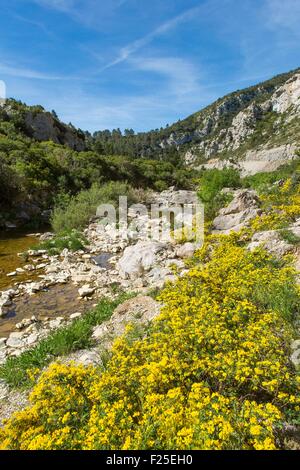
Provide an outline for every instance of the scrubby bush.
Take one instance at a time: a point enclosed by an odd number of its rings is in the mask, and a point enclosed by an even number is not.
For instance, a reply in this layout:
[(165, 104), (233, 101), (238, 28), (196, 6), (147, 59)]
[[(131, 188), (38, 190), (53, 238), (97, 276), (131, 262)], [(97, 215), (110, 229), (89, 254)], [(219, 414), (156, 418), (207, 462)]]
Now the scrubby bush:
[(88, 244), (88, 240), (84, 237), (82, 233), (81, 233), (76, 230), (67, 231), (61, 232), (54, 237), (54, 238), (40, 243), (36, 246), (31, 248), (36, 249), (46, 250), (50, 255), (54, 255), (61, 254), (62, 250), (67, 249), (70, 251), (75, 251), (82, 250)]
[[(227, 237), (211, 237), (199, 252), (189, 273), (165, 289), (160, 298), (164, 305), (160, 314), (145, 338), (138, 338), (127, 329), (127, 334), (115, 342), (111, 357), (104, 371), (80, 366), (59, 364), (53, 365), (40, 378), (30, 397), (31, 405), (25, 410), (15, 414), (0, 433), (1, 447), (8, 449), (250, 449), (274, 449), (280, 446), (281, 429), (285, 420), (296, 420), (300, 402), (297, 392), (299, 383), (288, 357), (292, 335), (291, 323), (281, 311), (280, 303), (274, 303), (274, 294), (279, 284), (287, 290), (287, 297), (293, 295), (299, 302), (292, 307), (298, 310), (300, 301), (293, 268), (277, 262), (263, 251), (249, 252), (237, 244), (239, 235)], [(258, 289), (265, 293), (264, 299), (257, 295)]]
[(283, 240), (284, 240), (288, 243), (294, 245), (300, 245), (300, 237), (296, 235), (293, 231), (286, 229), (282, 229), (284, 230), (281, 230), (280, 234)]
[(222, 170), (215, 169), (209, 170), (205, 170), (200, 178), (199, 183), (198, 195), (205, 206), (205, 213), (207, 220), (211, 220), (216, 214), (218, 210), (226, 205), (231, 201), (231, 197), (230, 193), (223, 193), (221, 192), (223, 188), (230, 188), (235, 189), (241, 186), (241, 179), (238, 171), (231, 168), (225, 168)]
[(213, 169), (204, 171), (199, 181), (199, 188), (198, 192), (201, 200), (205, 203), (211, 202), (222, 189), (226, 187), (231, 188), (237, 188), (241, 186), (241, 181), (239, 173), (237, 170), (230, 168), (224, 168), (223, 170)]
[(96, 184), (89, 189), (81, 192), (77, 195), (73, 197), (65, 199), (62, 204), (55, 207), (51, 220), (52, 225), (55, 232), (59, 233), (62, 231), (76, 229), (81, 229), (89, 222), (90, 218), (96, 215), (96, 211), (98, 206), (105, 203), (110, 203), (117, 206), (119, 200), (119, 196), (127, 196), (128, 200), (128, 206), (136, 202), (140, 202), (141, 191), (136, 190), (126, 183), (114, 182), (110, 182), (100, 186)]
[(296, 176), (297, 173), (293, 174), (284, 181), (282, 180), (280, 185), (277, 184), (270, 187), (265, 188), (265, 190), (260, 192), (260, 198), (262, 202), (261, 208), (264, 212), (263, 216), (258, 216), (250, 222), (253, 230), (257, 231), (264, 230), (285, 229), (300, 216), (300, 182)]

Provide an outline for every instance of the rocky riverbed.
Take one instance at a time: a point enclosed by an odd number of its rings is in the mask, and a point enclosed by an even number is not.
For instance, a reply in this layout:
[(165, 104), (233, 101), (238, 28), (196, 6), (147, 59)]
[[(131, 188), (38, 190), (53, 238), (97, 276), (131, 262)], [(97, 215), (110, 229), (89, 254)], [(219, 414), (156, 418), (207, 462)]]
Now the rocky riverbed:
[[(16, 355), (33, 346), (50, 332), (68, 323), (90, 309), (103, 296), (114, 298), (123, 291), (146, 295), (150, 290), (162, 288), (165, 283), (173, 281), (187, 272), (185, 260), (192, 256), (201, 243), (189, 242), (179, 243), (174, 239), (149, 239), (149, 228), (162, 229), (164, 218), (150, 219), (134, 211), (130, 215), (131, 224), (124, 237), (115, 226), (94, 221), (83, 231), (88, 243), (84, 251), (71, 252), (65, 248), (60, 255), (51, 256), (42, 250), (27, 250), (27, 263), (9, 274), (10, 288), (0, 291), (0, 363), (5, 361), (8, 356)], [(217, 233), (228, 233), (232, 230), (238, 230), (249, 223), (251, 219), (261, 214), (259, 197), (253, 190), (235, 190), (229, 206), (221, 210), (213, 223), (213, 230)], [(277, 231), (269, 231), (255, 234), (249, 246), (250, 250), (262, 244), (277, 257), (294, 252), (298, 264), (300, 258), (298, 249), (282, 239)], [(155, 196), (156, 202), (167, 205), (171, 200), (173, 204), (194, 204), (197, 200), (196, 193), (189, 191), (176, 191), (172, 188)], [(289, 229), (296, 235), (300, 236), (300, 220)], [(34, 279), (23, 281), (19, 276), (27, 276)], [(51, 238), (52, 234), (44, 234), (42, 238)]]
[[(59, 255), (51, 256), (44, 250), (27, 250), (27, 260), (26, 265), (19, 256), (20, 266), (14, 266), (14, 270), (6, 274), (10, 288), (0, 291), (0, 363), (12, 355), (18, 355), (27, 348), (31, 347), (52, 330), (60, 327), (92, 307), (99, 298), (106, 296), (113, 298), (123, 291), (133, 291), (145, 295), (149, 290), (162, 287), (166, 282), (175, 280), (177, 274), (182, 275), (186, 270), (184, 260), (194, 254), (198, 244), (189, 242), (179, 244), (173, 240), (163, 238), (158, 241), (149, 238), (150, 229), (162, 230), (165, 218), (148, 219), (137, 211), (130, 214), (130, 227), (126, 234), (119, 231), (112, 225), (93, 222), (83, 231), (89, 245), (83, 250), (72, 252), (66, 249)], [(170, 205), (194, 204), (197, 200), (196, 193), (191, 191), (176, 191), (172, 189), (153, 195), (153, 202), (166, 206)], [(42, 235), (42, 239), (51, 238), (51, 233)]]
[[(67, 250), (56, 256), (49, 256), (46, 252), (29, 250), (26, 264), (22, 263), (22, 258), (18, 258), (22, 264), (21, 273), (17, 265), (9, 277), (9, 287), (0, 292), (0, 364), (10, 357), (19, 355), (25, 350), (31, 348), (53, 331), (69, 324), (89, 310), (104, 296), (114, 298), (122, 291), (138, 293), (136, 297), (125, 302), (117, 308), (110, 319), (102, 324), (94, 327), (92, 335), (94, 346), (89, 349), (78, 350), (68, 356), (59, 358), (62, 362), (74, 361), (85, 365), (102, 363), (102, 351), (110, 348), (114, 339), (123, 333), (127, 323), (137, 322), (140, 328), (146, 327), (152, 319), (159, 314), (161, 305), (147, 295), (151, 290), (162, 287), (167, 281), (171, 282), (187, 272), (186, 259), (192, 256), (199, 244), (190, 242), (179, 243), (174, 240), (150, 240), (147, 235), (147, 224), (154, 224), (161, 228), (162, 221), (157, 219), (149, 222), (141, 215), (131, 213), (131, 221), (135, 222), (135, 230), (131, 230), (126, 238), (117, 236), (115, 226), (99, 224), (96, 220), (85, 229), (84, 234), (89, 243), (85, 250), (74, 252)], [(213, 222), (212, 229), (216, 234), (225, 234), (248, 225), (253, 218), (262, 213), (259, 199), (256, 193), (250, 190), (235, 190), (230, 204), (221, 210)], [(279, 258), (288, 253), (294, 254), (296, 269), (300, 272), (300, 248), (283, 240), (278, 230), (255, 233), (248, 246), (249, 251), (262, 245), (275, 256)], [(12, 391), (4, 381), (0, 381), (0, 426), (2, 420), (11, 416), (12, 412), (25, 407), (27, 403), (27, 392)], [(195, 203), (196, 193), (171, 190), (157, 194), (157, 201), (163, 204), (172, 199), (173, 204), (180, 203)], [(298, 367), (300, 361), (299, 350), (299, 338), (293, 341), (291, 361)], [(300, 236), (300, 218), (289, 228), (295, 236)], [(49, 234), (41, 238), (53, 236)]]

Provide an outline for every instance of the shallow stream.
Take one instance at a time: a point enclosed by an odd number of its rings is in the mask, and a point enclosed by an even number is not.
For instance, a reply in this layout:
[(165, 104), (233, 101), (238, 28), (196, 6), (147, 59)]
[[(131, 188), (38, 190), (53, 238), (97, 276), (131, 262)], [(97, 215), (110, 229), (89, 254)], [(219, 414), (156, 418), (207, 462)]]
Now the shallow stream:
[[(15, 325), (23, 319), (28, 318), (34, 315), (40, 320), (47, 318), (64, 317), (76, 312), (82, 312), (91, 308), (90, 302), (84, 302), (78, 298), (78, 288), (72, 285), (66, 284), (59, 284), (31, 296), (25, 295), (14, 298), (13, 303), (6, 316), (0, 319), (0, 337), (7, 337), (11, 331), (15, 331)], [(13, 272), (18, 268), (28, 264), (23, 257), (18, 256), (18, 254), (28, 250), (38, 242), (37, 237), (29, 236), (26, 232), (12, 231), (0, 232), (0, 291), (6, 290), (10, 288), (14, 288), (16, 283), (39, 280), (40, 271), (34, 272), (27, 272), (10, 277), (7, 276), (8, 273)], [(101, 259), (102, 263), (106, 260)]]

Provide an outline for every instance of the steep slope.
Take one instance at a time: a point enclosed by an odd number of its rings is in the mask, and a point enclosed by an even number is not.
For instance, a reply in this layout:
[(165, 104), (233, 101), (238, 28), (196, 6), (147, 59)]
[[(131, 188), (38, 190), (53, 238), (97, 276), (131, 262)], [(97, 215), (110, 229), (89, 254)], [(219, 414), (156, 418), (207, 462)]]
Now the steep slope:
[(287, 160), (293, 155), (295, 148), (300, 144), (300, 68), (289, 73), (283, 74), (265, 82), (249, 88), (228, 95), (202, 110), (166, 128), (145, 133), (134, 134), (129, 131), (126, 136), (122, 136), (118, 130), (112, 132), (106, 131), (94, 133), (94, 145), (104, 151), (109, 148), (111, 153), (124, 153), (134, 156), (150, 156), (154, 158), (168, 158), (180, 155), (187, 164), (197, 165), (213, 158), (240, 160)]
[(5, 122), (9, 125), (15, 128), (18, 133), (38, 141), (52, 141), (58, 144), (66, 145), (72, 149), (78, 151), (84, 150), (86, 146), (85, 141), (85, 135), (82, 131), (78, 130), (70, 124), (66, 125), (60, 121), (54, 111), (52, 113), (46, 112), (42, 106), (30, 106), (12, 99), (10, 99), (0, 106), (0, 121)]

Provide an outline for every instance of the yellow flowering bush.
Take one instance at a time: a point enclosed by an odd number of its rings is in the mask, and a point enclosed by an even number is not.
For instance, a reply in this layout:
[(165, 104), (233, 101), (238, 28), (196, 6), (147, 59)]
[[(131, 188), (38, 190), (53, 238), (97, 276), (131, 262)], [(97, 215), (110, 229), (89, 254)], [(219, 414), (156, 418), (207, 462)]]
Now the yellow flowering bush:
[(225, 236), (207, 235), (206, 241), (190, 263), (188, 273), (163, 290), (160, 297), (164, 307), (144, 338), (134, 335), (130, 324), (125, 335), (115, 341), (109, 362), (104, 370), (72, 364), (52, 364), (40, 377), (30, 395), (30, 406), (14, 415), (0, 431), (0, 448), (7, 449), (260, 449), (271, 450), (282, 447), (281, 431), (284, 421), (296, 422), (300, 410), (299, 377), (290, 360), (290, 345), (294, 335), (293, 321), (300, 310), (300, 293), (295, 281), (296, 273), (288, 259), (278, 261), (261, 249), (251, 252), (244, 246), (256, 230), (277, 228), (293, 220), (300, 215), (300, 184), (289, 178), (275, 193), (265, 193), (263, 204), (267, 214), (254, 220), (250, 228)]
[(266, 213), (261, 216), (256, 217), (251, 223), (251, 228), (255, 230), (253, 231), (278, 229), (282, 228), (293, 222), (296, 218), (300, 216), (300, 184), (298, 181), (299, 176), (294, 183), (292, 178), (288, 178), (282, 185), (281, 187), (273, 189), (272, 191), (266, 192), (260, 195), (262, 202), (262, 207)]
[(5, 432), (0, 434), (1, 444), (0, 448), (18, 448), (31, 450), (80, 448), (82, 444), (81, 424), (85, 422), (91, 408), (90, 389), (99, 378), (94, 367), (70, 366), (59, 364), (53, 364), (40, 378), (37, 384), (31, 393), (30, 398), (33, 405), (30, 409), (26, 409), (17, 413), (15, 418), (8, 423)]
[(54, 364), (41, 376), (30, 397), (32, 405), (25, 410), (15, 414), (0, 433), (1, 447), (11, 449), (243, 449), (275, 449), (277, 445), (276, 436), (287, 413), (297, 413), (299, 406), (298, 384), (295, 372), (288, 359), (292, 330), (290, 324), (275, 303), (272, 308), (265, 301), (276, 286), (287, 286), (296, 294), (293, 269), (279, 264), (263, 251), (249, 252), (236, 244), (236, 236), (221, 237), (210, 251), (209, 240), (197, 254), (198, 263), (183, 277), (162, 292), (161, 299), (164, 305), (160, 315), (154, 322), (147, 336), (141, 339), (133, 339), (129, 328), (126, 335), (115, 341), (111, 358), (105, 371), (73, 365)]

